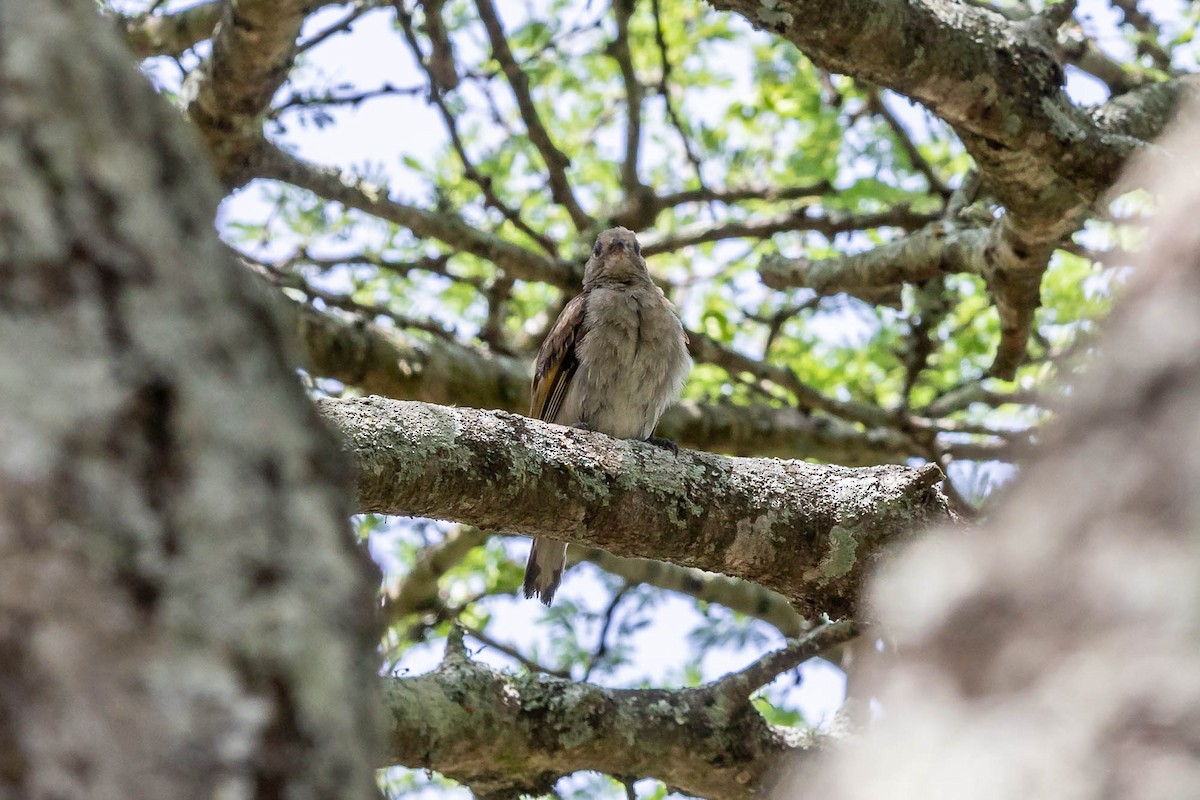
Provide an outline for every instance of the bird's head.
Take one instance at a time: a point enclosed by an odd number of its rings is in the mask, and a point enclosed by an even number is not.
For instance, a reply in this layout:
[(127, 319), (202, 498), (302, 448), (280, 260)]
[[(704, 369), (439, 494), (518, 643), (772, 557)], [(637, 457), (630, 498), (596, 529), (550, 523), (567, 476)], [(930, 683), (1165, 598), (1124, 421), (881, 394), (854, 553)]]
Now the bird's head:
[(585, 267), (584, 286), (600, 283), (650, 283), (650, 278), (646, 264), (641, 255), (641, 248), (634, 233), (622, 226), (602, 231), (597, 238), (591, 255)]

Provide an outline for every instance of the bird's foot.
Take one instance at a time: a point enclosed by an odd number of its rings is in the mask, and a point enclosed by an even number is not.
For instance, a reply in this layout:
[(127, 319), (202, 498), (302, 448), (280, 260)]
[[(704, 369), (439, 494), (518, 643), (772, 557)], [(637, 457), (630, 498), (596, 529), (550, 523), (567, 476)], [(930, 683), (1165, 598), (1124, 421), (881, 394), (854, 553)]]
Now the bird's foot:
[(584, 422), (578, 422), (570, 425), (569, 427), (580, 430), (591, 432), (592, 430), (591, 426)]
[(670, 451), (673, 455), (677, 456), (679, 449), (676, 442), (667, 438), (651, 436), (646, 441), (653, 445)]

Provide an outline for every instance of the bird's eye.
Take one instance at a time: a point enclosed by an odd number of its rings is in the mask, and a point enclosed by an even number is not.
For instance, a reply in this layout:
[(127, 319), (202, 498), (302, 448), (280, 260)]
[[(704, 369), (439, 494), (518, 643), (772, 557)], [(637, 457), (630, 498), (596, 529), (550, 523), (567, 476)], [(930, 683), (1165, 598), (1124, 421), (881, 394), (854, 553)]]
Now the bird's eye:
[(598, 238), (593, 248), (592, 252), (593, 256), (599, 257), (601, 252), (601, 243)]
[(635, 237), (634, 242), (634, 251), (636, 255), (641, 256), (641, 247), (639, 243)]

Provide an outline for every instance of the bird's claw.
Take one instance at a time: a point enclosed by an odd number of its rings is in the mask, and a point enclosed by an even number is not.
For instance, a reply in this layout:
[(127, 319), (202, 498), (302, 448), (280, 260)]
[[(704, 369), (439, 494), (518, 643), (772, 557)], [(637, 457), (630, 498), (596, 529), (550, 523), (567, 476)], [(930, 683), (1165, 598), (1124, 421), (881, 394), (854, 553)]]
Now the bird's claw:
[(651, 436), (646, 441), (653, 445), (670, 451), (673, 455), (677, 456), (678, 454), (679, 448), (676, 442), (667, 438)]

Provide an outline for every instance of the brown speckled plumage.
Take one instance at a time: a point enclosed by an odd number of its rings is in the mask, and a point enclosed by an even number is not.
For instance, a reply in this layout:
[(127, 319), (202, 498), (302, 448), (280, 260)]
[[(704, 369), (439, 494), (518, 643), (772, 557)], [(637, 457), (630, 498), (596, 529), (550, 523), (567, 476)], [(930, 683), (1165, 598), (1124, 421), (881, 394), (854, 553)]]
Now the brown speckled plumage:
[[(601, 232), (586, 267), (583, 291), (566, 306), (540, 349), (533, 380), (531, 416), (551, 422), (584, 427), (619, 438), (649, 439), (665, 408), (678, 396), (691, 365), (686, 334), (669, 301), (651, 280), (634, 233), (622, 227)], [(526, 569), (524, 588), (526, 597), (537, 596), (548, 605), (561, 582), (567, 545), (557, 541), (535, 538)]]

